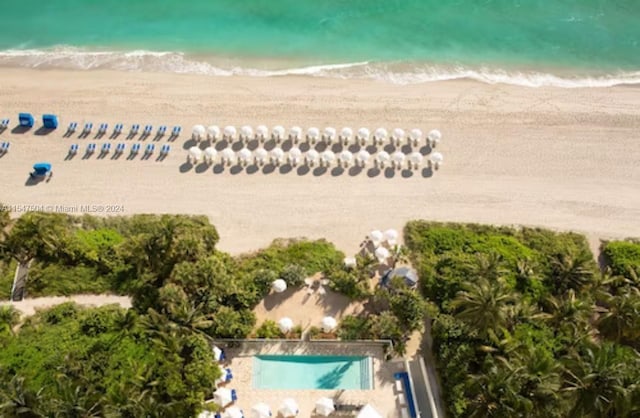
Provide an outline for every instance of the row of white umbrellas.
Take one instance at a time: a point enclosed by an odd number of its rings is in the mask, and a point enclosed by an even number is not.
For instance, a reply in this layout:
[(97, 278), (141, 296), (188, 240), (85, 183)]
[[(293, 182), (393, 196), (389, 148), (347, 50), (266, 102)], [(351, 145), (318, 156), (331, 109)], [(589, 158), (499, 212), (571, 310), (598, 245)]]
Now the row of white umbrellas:
[[(328, 416), (335, 411), (335, 404), (332, 398), (322, 397), (316, 401), (314, 410), (317, 414), (323, 416)], [(297, 402), (292, 398), (285, 398), (278, 411), (283, 417), (294, 417), (298, 415), (299, 411)], [(261, 402), (254, 405), (251, 409), (251, 413), (250, 418), (268, 418), (272, 416), (270, 406)], [(356, 418), (383, 418), (370, 404), (366, 404), (359, 412)], [(234, 405), (225, 409), (225, 411), (221, 414), (222, 418), (244, 418), (243, 411)], [(216, 414), (206, 411), (200, 414), (197, 418), (213, 418)]]
[[(338, 153), (328, 150), (321, 153), (313, 149), (304, 153), (297, 147), (293, 147), (287, 153), (279, 146), (269, 151), (263, 148), (258, 148), (252, 151), (245, 147), (236, 152), (229, 147), (218, 152), (214, 147), (207, 147), (204, 151), (195, 145), (189, 149), (189, 158), (195, 163), (204, 158), (205, 162), (213, 163), (218, 157), (223, 164), (232, 164), (236, 159), (240, 163), (245, 165), (254, 162), (259, 165), (269, 162), (278, 165), (287, 159), (294, 166), (304, 161), (311, 166), (319, 162), (322, 165), (330, 165), (337, 160), (341, 166), (348, 166), (355, 162), (356, 166), (364, 166), (373, 158), (378, 165), (383, 167), (391, 163), (393, 167), (399, 168), (408, 162), (410, 168), (417, 168), (424, 162), (424, 156), (419, 152), (413, 152), (408, 155), (400, 151), (389, 153), (385, 151), (381, 151), (372, 156), (367, 150), (361, 150), (356, 153), (346, 150)], [(437, 151), (429, 155), (429, 161), (437, 167), (443, 162), (443, 155)]]
[[(332, 127), (326, 127), (322, 132), (316, 127), (309, 127), (304, 134), (302, 127), (294, 126), (287, 132), (284, 127), (279, 125), (270, 130), (266, 125), (258, 125), (255, 130), (249, 125), (242, 126), (238, 132), (235, 126), (230, 125), (223, 128), (213, 125), (206, 128), (202, 125), (194, 125), (192, 132), (192, 138), (197, 140), (206, 139), (212, 140), (225, 139), (232, 140), (236, 139), (245, 140), (255, 139), (264, 141), (270, 139), (278, 141), (288, 139), (295, 141), (306, 139), (311, 142), (323, 140), (330, 143), (336, 140), (347, 144), (353, 141), (364, 144), (370, 141), (375, 144), (381, 144), (388, 140), (395, 144), (399, 144), (403, 141), (408, 139), (411, 144), (416, 145), (420, 144), (424, 137), (423, 131), (417, 127), (406, 132), (403, 128), (395, 128), (390, 132), (383, 128), (376, 129), (373, 133), (367, 128), (361, 128), (356, 131), (348, 127), (343, 127), (339, 133)], [(434, 146), (442, 140), (442, 134), (438, 129), (432, 129), (426, 136), (426, 143)]]
[(377, 247), (386, 242), (391, 247), (396, 245), (399, 235), (397, 230), (393, 229), (388, 229), (384, 231), (378, 230), (374, 230), (369, 233), (369, 238), (375, 247)]
[[(330, 316), (327, 316), (322, 319), (321, 326), (324, 332), (330, 332), (334, 330), (338, 325), (336, 319)], [(283, 317), (278, 321), (277, 325), (281, 332), (286, 333), (290, 332), (293, 328), (294, 324), (292, 319), (288, 317)]]

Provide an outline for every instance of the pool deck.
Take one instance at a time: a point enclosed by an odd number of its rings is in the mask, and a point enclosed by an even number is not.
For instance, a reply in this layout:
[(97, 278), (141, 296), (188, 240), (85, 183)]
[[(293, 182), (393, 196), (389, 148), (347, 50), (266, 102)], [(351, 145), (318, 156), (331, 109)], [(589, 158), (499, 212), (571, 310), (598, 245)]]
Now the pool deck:
[[(385, 361), (383, 345), (374, 343), (354, 343), (335, 341), (291, 341), (284, 342), (243, 342), (236, 346), (227, 346), (223, 343), (228, 360), (226, 366), (232, 368), (234, 379), (226, 386), (237, 391), (238, 400), (235, 405), (241, 408), (248, 417), (252, 406), (259, 402), (265, 402), (270, 406), (275, 417), (283, 399), (290, 397), (296, 399), (300, 410), (299, 417), (317, 417), (314, 411), (315, 403), (321, 397), (333, 398), (336, 403), (343, 404), (360, 405), (371, 404), (384, 418), (396, 418), (400, 416), (394, 391), (394, 372), (402, 371), (403, 361)], [(253, 388), (253, 356), (261, 354), (302, 355), (328, 355), (371, 356), (373, 365), (373, 389), (369, 390), (274, 390)]]

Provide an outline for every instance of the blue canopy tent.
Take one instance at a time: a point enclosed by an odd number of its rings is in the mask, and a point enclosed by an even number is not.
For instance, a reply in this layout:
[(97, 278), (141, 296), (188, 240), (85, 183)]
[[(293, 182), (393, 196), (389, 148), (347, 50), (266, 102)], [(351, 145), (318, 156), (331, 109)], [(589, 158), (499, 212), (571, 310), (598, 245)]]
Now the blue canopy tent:
[(50, 163), (42, 162), (34, 164), (33, 168), (34, 172), (33, 171), (32, 176), (37, 176), (41, 177), (51, 173), (51, 169), (52, 167)]
[(19, 113), (19, 123), (21, 127), (29, 127), (29, 128), (34, 126), (35, 120), (33, 116), (29, 113)]
[(388, 288), (391, 283), (391, 279), (395, 277), (399, 277), (403, 279), (406, 285), (411, 288), (415, 287), (418, 281), (418, 276), (414, 270), (406, 267), (401, 267), (394, 269), (390, 269), (386, 272), (384, 274), (381, 279), (381, 285)]
[(45, 114), (42, 116), (43, 124), (44, 128), (49, 129), (56, 129), (58, 126), (58, 119), (56, 115), (52, 114)]

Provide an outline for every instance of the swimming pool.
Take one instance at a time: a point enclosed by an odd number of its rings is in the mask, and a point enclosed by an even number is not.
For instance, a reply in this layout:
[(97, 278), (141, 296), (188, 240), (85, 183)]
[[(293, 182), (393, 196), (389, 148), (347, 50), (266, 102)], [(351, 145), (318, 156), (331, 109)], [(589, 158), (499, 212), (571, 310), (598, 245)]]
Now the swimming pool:
[(370, 357), (362, 356), (326, 356), (304, 355), (260, 355), (254, 356), (253, 365), (253, 388), (259, 389), (372, 389), (372, 361)]

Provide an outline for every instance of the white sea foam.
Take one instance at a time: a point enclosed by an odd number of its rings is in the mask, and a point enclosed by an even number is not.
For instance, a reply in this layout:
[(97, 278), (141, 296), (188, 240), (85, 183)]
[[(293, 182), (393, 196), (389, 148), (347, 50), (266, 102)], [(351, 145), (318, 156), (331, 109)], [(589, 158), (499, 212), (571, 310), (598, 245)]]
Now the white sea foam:
[(125, 52), (100, 50), (94, 51), (68, 46), (60, 46), (49, 49), (13, 49), (0, 51), (0, 65), (13, 67), (70, 69), (83, 70), (106, 69), (124, 71), (142, 71), (221, 76), (242, 76), (269, 77), (295, 75), (349, 79), (374, 79), (402, 85), (451, 80), (468, 79), (491, 84), (506, 84), (530, 87), (552, 86), (566, 88), (595, 87), (610, 87), (618, 85), (631, 85), (640, 84), (640, 71), (624, 72), (586, 77), (574, 77), (541, 72), (508, 71), (484, 67), (475, 69), (458, 66), (448, 66), (419, 63), (395, 63), (361, 62), (338, 64), (299, 66), (283, 69), (264, 69), (225, 64), (214, 64), (218, 61), (214, 56), (209, 59), (195, 58), (179, 52), (160, 52), (137, 50)]

